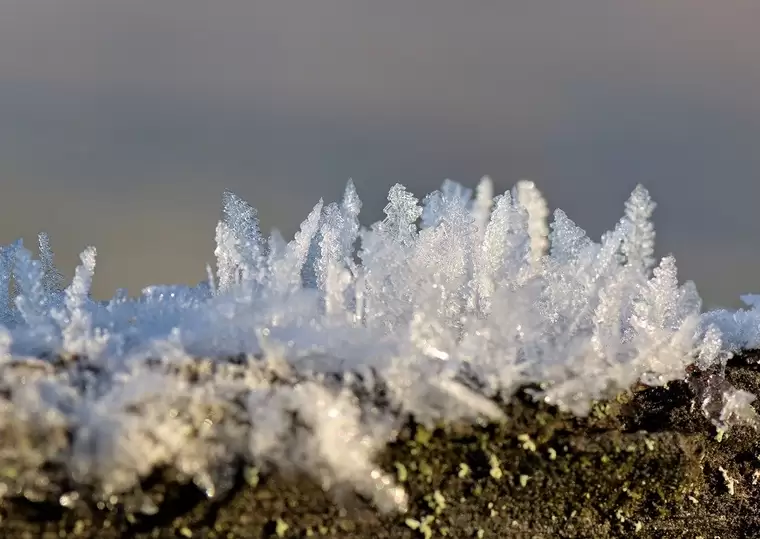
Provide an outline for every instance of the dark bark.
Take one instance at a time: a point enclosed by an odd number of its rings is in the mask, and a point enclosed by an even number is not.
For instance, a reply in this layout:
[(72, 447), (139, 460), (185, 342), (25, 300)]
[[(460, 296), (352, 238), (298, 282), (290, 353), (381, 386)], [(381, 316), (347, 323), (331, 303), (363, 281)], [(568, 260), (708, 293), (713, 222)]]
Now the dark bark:
[[(397, 441), (389, 445), (381, 456), (382, 467), (396, 474), (411, 496), (407, 514), (381, 514), (364, 500), (347, 491), (326, 493), (309, 478), (240, 468), (233, 488), (224, 498), (210, 501), (194, 486), (177, 484), (169, 472), (158, 471), (142, 485), (160, 508), (154, 516), (130, 514), (122, 508), (81, 504), (71, 510), (51, 501), (34, 502), (21, 498), (6, 498), (0, 506), (0, 537), (100, 538), (127, 537), (260, 538), (264, 537), (403, 538), (448, 537), (603, 538), (626, 537), (658, 538), (703, 537), (735, 538), (760, 536), (760, 435), (749, 427), (736, 427), (720, 438), (711, 422), (703, 416), (688, 383), (678, 381), (665, 388), (638, 388), (611, 400), (597, 403), (588, 418), (578, 418), (532, 400), (523, 392), (504, 405), (509, 419), (505, 424), (483, 426), (445, 425), (431, 431), (409, 422)], [(726, 379), (737, 387), (760, 394), (760, 369), (748, 353), (729, 362)]]

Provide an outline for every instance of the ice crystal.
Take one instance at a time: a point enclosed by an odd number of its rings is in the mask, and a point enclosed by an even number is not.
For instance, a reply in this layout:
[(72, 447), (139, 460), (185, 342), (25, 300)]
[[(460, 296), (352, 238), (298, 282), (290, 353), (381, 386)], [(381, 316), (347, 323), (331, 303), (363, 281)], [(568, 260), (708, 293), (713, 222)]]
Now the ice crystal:
[(547, 204), (533, 182), (527, 181), (522, 181), (517, 184), (517, 194), (520, 205), (524, 208), (528, 215), (527, 228), (530, 239), (530, 243), (531, 263), (535, 265), (540, 264), (548, 243), (547, 239), (548, 229), (546, 221), (548, 214)]
[(216, 234), (217, 248), (215, 252), (217, 259), (217, 275), (220, 289), (227, 289), (236, 284), (247, 283), (261, 283), (262, 249), (257, 210), (231, 192), (225, 191), (223, 195), (223, 216), (217, 227)]
[(62, 275), (55, 266), (53, 261), (54, 255), (50, 245), (48, 236), (45, 232), (38, 234), (38, 242), (40, 258), (43, 274), (43, 284), (46, 292), (50, 295), (54, 295), (64, 289), (64, 279)]
[(703, 316), (705, 324), (713, 325), (719, 329), (729, 349), (733, 350), (746, 349), (755, 350), (760, 349), (760, 295), (752, 294), (745, 294), (740, 299), (750, 308), (734, 310), (718, 309), (707, 313)]
[(625, 216), (623, 221), (628, 228), (628, 235), (623, 243), (621, 251), (629, 265), (636, 265), (645, 270), (651, 269), (655, 261), (654, 256), (654, 245), (655, 235), (654, 226), (651, 220), (653, 212), (656, 206), (646, 189), (638, 184), (625, 206)]
[[(493, 397), (509, 397), (518, 387), (535, 384), (535, 397), (582, 415), (594, 399), (609, 396), (638, 382), (657, 386), (686, 376), (689, 365), (709, 369), (725, 360), (721, 329), (730, 333), (729, 344), (758, 342), (757, 314), (735, 314), (753, 323), (727, 325), (725, 314), (700, 318), (700, 300), (693, 283), (679, 284), (673, 257), (654, 263), (652, 215), (654, 205), (643, 186), (633, 192), (620, 222), (596, 243), (560, 209), (549, 224), (547, 202), (532, 182), (522, 181), (513, 189), (494, 197), (492, 180), (484, 177), (475, 193), (449, 180), (421, 202), (401, 185), (391, 187), (383, 220), (365, 229), (359, 225), (360, 199), (350, 181), (341, 202), (315, 206), (292, 241), (286, 242), (276, 230), (265, 239), (254, 208), (231, 192), (224, 192), (222, 217), (216, 229), (216, 271), (196, 287), (153, 285), (135, 299), (121, 292), (106, 302), (93, 301), (89, 293), (95, 267), (95, 248), (85, 249), (71, 285), (63, 289), (46, 235), (40, 235), (40, 261), (19, 242), (0, 249), (0, 434), (7, 442), (0, 451), (0, 479), (5, 491), (72, 501), (45, 473), (62, 469), (70, 482), (103, 498), (151, 508), (140, 496), (140, 481), (158, 467), (170, 467), (213, 497), (228, 488), (237, 461), (309, 472), (328, 490), (352, 487), (386, 509), (404, 509), (405, 494), (373, 460), (408, 413), (421, 422), (495, 420), (502, 414)], [(719, 384), (707, 385), (702, 407), (722, 424), (750, 420), (750, 396)]]

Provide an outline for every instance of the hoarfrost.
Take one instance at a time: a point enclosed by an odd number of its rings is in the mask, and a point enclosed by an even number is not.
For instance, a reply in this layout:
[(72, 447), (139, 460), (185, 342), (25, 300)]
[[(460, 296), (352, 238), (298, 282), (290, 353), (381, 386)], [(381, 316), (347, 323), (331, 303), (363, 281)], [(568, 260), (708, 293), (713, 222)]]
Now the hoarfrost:
[(54, 255), (49, 242), (49, 238), (47, 234), (43, 232), (38, 235), (38, 241), (40, 260), (44, 276), (43, 283), (45, 289), (49, 295), (54, 295), (64, 289), (64, 279), (62, 275), (55, 266), (53, 261)]
[(749, 308), (734, 311), (723, 309), (718, 309), (704, 314), (704, 324), (711, 324), (718, 328), (721, 332), (728, 348), (733, 351), (742, 349), (749, 350), (760, 350), (760, 295), (747, 294), (740, 297)]
[[(639, 186), (626, 204), (622, 221), (595, 243), (559, 209), (549, 225), (546, 201), (532, 182), (520, 182), (514, 189), (494, 197), (492, 180), (484, 177), (475, 193), (449, 180), (421, 203), (399, 183), (391, 188), (383, 220), (366, 229), (359, 226), (360, 199), (350, 181), (340, 203), (316, 205), (289, 244), (275, 231), (265, 239), (254, 208), (232, 193), (223, 193), (223, 214), (216, 230), (216, 271), (196, 287), (152, 286), (136, 299), (119, 293), (108, 302), (94, 302), (89, 293), (95, 267), (95, 248), (85, 249), (71, 285), (63, 290), (47, 237), (41, 234), (39, 262), (18, 242), (0, 250), (0, 434), (9, 441), (0, 452), (0, 470), (14, 470), (0, 478), (7, 492), (71, 501), (45, 474), (52, 469), (105, 500), (150, 506), (140, 495), (140, 481), (154, 470), (167, 466), (214, 497), (229, 488), (231, 471), (238, 461), (310, 473), (328, 490), (350, 487), (371, 498), (383, 509), (405, 509), (405, 494), (373, 460), (409, 413), (421, 422), (499, 420), (502, 414), (493, 397), (507, 397), (526, 384), (540, 384), (535, 397), (583, 415), (594, 400), (612, 395), (638, 382), (657, 386), (687, 376), (686, 369), (695, 363), (704, 370), (723, 363), (727, 346), (760, 342), (758, 313), (700, 315), (700, 300), (693, 283), (679, 284), (673, 257), (654, 264), (651, 197)], [(705, 393), (704, 409), (722, 423), (753, 420), (749, 395), (718, 385), (719, 390)], [(720, 329), (731, 336), (724, 345)]]
[(634, 190), (625, 205), (625, 213), (624, 222), (628, 228), (628, 232), (621, 249), (629, 265), (636, 265), (645, 270), (650, 270), (655, 262), (654, 253), (655, 232), (651, 218), (656, 206), (646, 189), (639, 184)]

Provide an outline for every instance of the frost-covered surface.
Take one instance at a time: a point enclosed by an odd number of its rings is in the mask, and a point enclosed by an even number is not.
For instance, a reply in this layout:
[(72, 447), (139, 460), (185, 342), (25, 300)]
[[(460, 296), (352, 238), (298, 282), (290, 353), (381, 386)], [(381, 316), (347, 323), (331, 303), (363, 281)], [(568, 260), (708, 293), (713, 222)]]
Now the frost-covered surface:
[(734, 311), (722, 309), (708, 312), (703, 315), (704, 323), (713, 325), (722, 332), (726, 348), (734, 350), (747, 349), (760, 349), (760, 295), (752, 294), (746, 294), (740, 297), (748, 308)]
[[(404, 491), (372, 463), (374, 455), (392, 436), (407, 413), (421, 421), (499, 419), (501, 411), (493, 402), (526, 384), (537, 383), (536, 397), (583, 415), (594, 401), (640, 382), (655, 386), (686, 377), (689, 365), (709, 368), (726, 360), (720, 332), (736, 332), (757, 339), (758, 332), (717, 314), (701, 318), (699, 296), (693, 283), (678, 284), (674, 258), (654, 259), (653, 203), (644, 187), (637, 187), (626, 204), (623, 218), (596, 243), (558, 209), (549, 223), (547, 203), (530, 181), (494, 198), (490, 179), (483, 179), (474, 193), (450, 181), (420, 202), (400, 184), (390, 189), (385, 219), (367, 229), (359, 226), (360, 201), (350, 181), (340, 203), (316, 205), (289, 244), (277, 232), (263, 238), (255, 209), (231, 193), (223, 194), (223, 216), (216, 230), (216, 270), (198, 287), (152, 286), (135, 300), (120, 292), (108, 302), (94, 302), (88, 295), (97, 257), (94, 247), (84, 251), (72, 283), (64, 289), (46, 236), (40, 235), (39, 261), (19, 241), (0, 250), (0, 471), (0, 494), (22, 493), (30, 497), (56, 495), (65, 506), (79, 494), (55, 490), (65, 482), (51, 480), (52, 469), (66, 477), (73, 492), (92, 489), (97, 497), (141, 504), (138, 482), (156, 468), (169, 466), (213, 495), (227, 487), (230, 472), (241, 460), (259, 466), (291, 467), (315, 475), (326, 488), (348, 486), (374, 499), (382, 509), (404, 508)], [(713, 411), (717, 423), (750, 419), (752, 395), (714, 384), (721, 392), (706, 393), (702, 408)]]

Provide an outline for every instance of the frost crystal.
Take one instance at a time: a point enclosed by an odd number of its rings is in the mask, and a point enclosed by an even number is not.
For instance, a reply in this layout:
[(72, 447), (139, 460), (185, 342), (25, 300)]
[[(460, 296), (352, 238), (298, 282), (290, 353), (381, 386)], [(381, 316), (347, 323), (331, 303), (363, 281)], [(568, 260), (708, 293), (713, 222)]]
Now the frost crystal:
[(62, 291), (64, 287), (63, 282), (63, 276), (55, 266), (53, 260), (54, 256), (50, 247), (48, 235), (45, 233), (38, 234), (38, 241), (40, 256), (40, 260), (44, 277), (43, 278), (43, 284), (46, 291), (50, 296)]
[[(139, 508), (150, 506), (140, 494), (140, 481), (158, 467), (169, 467), (213, 497), (230, 487), (236, 462), (293, 469), (312, 474), (328, 490), (352, 487), (386, 509), (404, 509), (406, 495), (373, 460), (408, 413), (421, 422), (495, 420), (503, 414), (494, 400), (530, 383), (540, 388), (535, 397), (585, 415), (593, 400), (615, 394), (637, 382), (658, 386), (686, 376), (687, 367), (721, 368), (725, 348), (760, 344), (758, 310), (700, 315), (700, 300), (693, 283), (679, 284), (673, 257), (654, 262), (653, 202), (641, 186), (630, 196), (623, 219), (597, 243), (558, 209), (549, 225), (546, 201), (532, 182), (520, 182), (514, 189), (494, 197), (492, 181), (485, 177), (474, 192), (450, 181), (420, 202), (400, 184), (391, 187), (383, 220), (365, 229), (359, 225), (361, 202), (351, 181), (340, 203), (317, 204), (289, 243), (276, 231), (264, 238), (255, 209), (232, 193), (224, 192), (222, 217), (216, 229), (216, 270), (197, 286), (151, 286), (135, 299), (120, 293), (105, 303), (89, 298), (95, 263), (95, 248), (85, 249), (71, 285), (63, 289), (46, 235), (39, 235), (40, 259), (35, 261), (20, 241), (0, 250), (0, 435), (8, 441), (0, 452), (0, 470), (14, 470), (13, 476), (0, 474), (0, 490), (72, 502), (45, 474), (51, 469), (62, 469), (72, 483)], [(749, 396), (717, 382), (705, 384), (703, 407), (720, 425), (753, 420)]]
[(243, 283), (260, 282), (261, 276), (260, 272), (262, 263), (262, 249), (257, 212), (254, 208), (231, 192), (225, 191), (223, 195), (223, 216), (217, 227), (216, 235), (217, 247), (215, 253), (217, 260), (217, 272), (220, 289), (227, 289), (236, 284)]
[(11, 307), (10, 296), (10, 287), (16, 248), (20, 245), (20, 239), (16, 244), (0, 247), (0, 324), (8, 325), (12, 323), (14, 314)]
[(638, 184), (625, 205), (625, 216), (623, 221), (626, 226), (626, 235), (623, 242), (621, 251), (629, 265), (637, 267), (649, 271), (654, 263), (654, 247), (655, 233), (651, 217), (656, 206), (646, 189)]
[(538, 265), (543, 258), (545, 250), (548, 245), (547, 236), (549, 232), (546, 221), (548, 214), (548, 210), (546, 202), (532, 181), (522, 181), (517, 184), (517, 198), (520, 203), (526, 210), (528, 217), (527, 226), (530, 242), (531, 261), (533, 265)]
[(708, 325), (713, 325), (720, 331), (728, 349), (733, 351), (741, 349), (755, 350), (760, 349), (760, 295), (748, 294), (741, 296), (742, 301), (750, 308), (733, 311), (720, 309), (706, 313), (703, 317), (703, 324)]
[(422, 216), (422, 208), (418, 205), (418, 201), (413, 195), (406, 191), (405, 187), (400, 184), (396, 184), (391, 189), (388, 196), (388, 203), (384, 209), (386, 217), (383, 221), (377, 224), (375, 228), (397, 242), (403, 245), (408, 245), (413, 241), (417, 234), (416, 221)]

